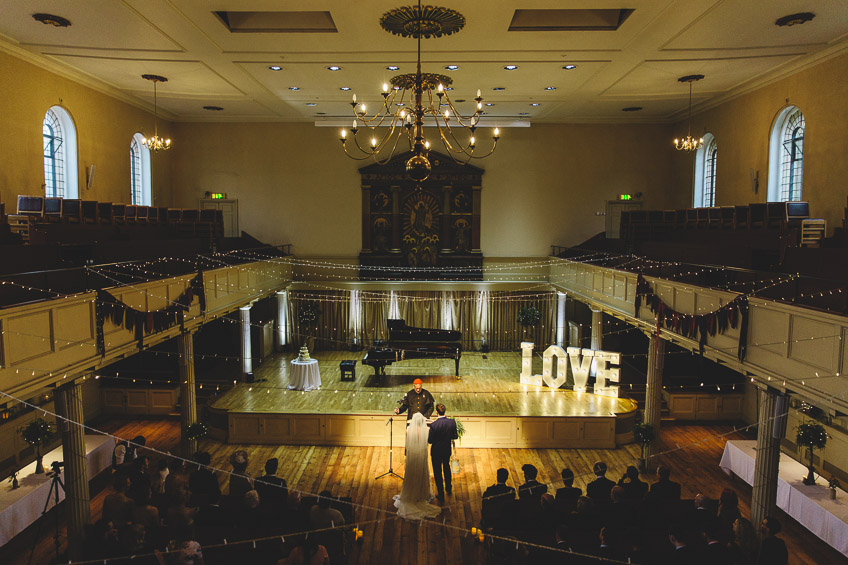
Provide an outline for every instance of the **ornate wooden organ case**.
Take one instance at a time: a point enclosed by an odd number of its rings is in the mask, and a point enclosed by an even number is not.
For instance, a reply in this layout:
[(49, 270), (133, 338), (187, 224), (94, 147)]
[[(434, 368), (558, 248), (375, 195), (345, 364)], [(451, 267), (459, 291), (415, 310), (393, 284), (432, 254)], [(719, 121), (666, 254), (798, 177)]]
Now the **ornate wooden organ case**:
[[(407, 279), (482, 280), (482, 255), (480, 248), (480, 218), (482, 169), (469, 165), (459, 165), (449, 157), (430, 151), (432, 170), (429, 178), (420, 185), (406, 177), (405, 164), (411, 153), (399, 154), (387, 165), (370, 164), (360, 169), (362, 188), (362, 234), (363, 248), (360, 254), (360, 277), (364, 279), (397, 278)], [(393, 271), (390, 267), (419, 267), (420, 271)], [(457, 271), (434, 274), (436, 269), (458, 267)]]

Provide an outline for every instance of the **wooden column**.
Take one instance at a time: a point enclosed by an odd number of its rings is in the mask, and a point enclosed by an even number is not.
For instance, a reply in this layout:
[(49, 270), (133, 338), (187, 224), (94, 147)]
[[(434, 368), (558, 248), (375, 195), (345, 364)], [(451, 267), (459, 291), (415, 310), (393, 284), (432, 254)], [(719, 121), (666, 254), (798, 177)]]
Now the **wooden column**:
[[(591, 308), (592, 315), (591, 322), (591, 329), (590, 348), (594, 350), (602, 350), (603, 320), (603, 311)], [(596, 361), (593, 357), (589, 376), (594, 377), (596, 374)]]
[(192, 457), (197, 449), (197, 442), (188, 440), (184, 431), (191, 425), (197, 422), (197, 403), (196, 396), (194, 363), (193, 332), (184, 332), (177, 337), (177, 343), (180, 383), (181, 423), (181, 452), (184, 457)]
[(79, 560), (83, 557), (82, 552), (86, 526), (90, 517), (90, 496), (88, 479), (84, 428), (80, 424), (84, 423), (81, 381), (69, 384), (58, 389), (55, 394), (55, 405), (58, 416), (57, 423), (62, 436), (64, 467), (65, 510), (68, 529), (68, 548), (70, 560)]
[(751, 521), (754, 526), (755, 530), (759, 532), (759, 525), (765, 517), (775, 515), (777, 505), (776, 501), (778, 481), (778, 468), (780, 453), (780, 437), (774, 437), (774, 417), (778, 415), (776, 409), (780, 403), (782, 413), (785, 412), (785, 402), (778, 403), (778, 395), (775, 390), (767, 387), (758, 390), (759, 405), (757, 442), (751, 508)]
[(276, 291), (277, 305), (276, 328), (276, 338), (275, 349), (279, 352), (283, 350), (288, 343), (288, 290)]
[(655, 441), (648, 446), (646, 452), (646, 458), (650, 459), (658, 450), (657, 444), (659, 437), (661, 418), (662, 390), (662, 381), (664, 362), (665, 346), (666, 342), (655, 334), (651, 334), (649, 338), (646, 392), (646, 399), (644, 415), (644, 423), (652, 426), (655, 432)]
[(557, 293), (557, 322), (556, 342), (558, 346), (563, 347), (566, 345), (567, 339), (566, 302), (567, 298), (567, 294), (559, 291)]
[(253, 369), (252, 364), (251, 335), (250, 315), (251, 305), (245, 306), (239, 308), (240, 316), (240, 337), (242, 370), (241, 373), (241, 380), (245, 381), (248, 373), (252, 373)]

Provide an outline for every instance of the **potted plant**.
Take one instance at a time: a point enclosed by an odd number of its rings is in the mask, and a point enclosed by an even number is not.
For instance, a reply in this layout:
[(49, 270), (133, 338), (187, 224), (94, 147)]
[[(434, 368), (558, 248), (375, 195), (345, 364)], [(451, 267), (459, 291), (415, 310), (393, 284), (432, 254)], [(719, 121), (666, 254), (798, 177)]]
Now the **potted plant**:
[(807, 485), (811, 485), (815, 484), (815, 475), (813, 465), (813, 457), (815, 449), (821, 449), (825, 447), (827, 440), (827, 434), (825, 428), (819, 422), (809, 421), (798, 425), (796, 429), (796, 442), (799, 447), (808, 447), (809, 453), (808, 476), (804, 478), (803, 484)]
[(41, 418), (35, 418), (19, 429), (19, 433), (24, 441), (35, 449), (36, 453), (36, 468), (35, 473), (44, 473), (43, 463), (43, 455), (40, 449), (49, 443), (53, 437), (55, 430), (54, 424)]
[(644, 473), (647, 469), (647, 452), (648, 446), (655, 440), (655, 430), (652, 425), (641, 422), (634, 425), (633, 431), (635, 441), (641, 446), (641, 456), (639, 460), (639, 470)]
[(208, 427), (202, 422), (195, 422), (185, 428), (184, 433), (187, 440), (192, 441), (197, 441), (204, 438), (208, 435)]
[(829, 497), (830, 495), (830, 499), (834, 500), (836, 499), (837, 489), (840, 485), (839, 480), (835, 477), (831, 477), (828, 482), (828, 486), (830, 490)]
[(519, 309), (517, 321), (521, 325), (525, 327), (534, 327), (539, 324), (541, 317), (540, 311), (535, 306), (524, 306)]
[[(452, 474), (460, 474), (460, 464), (455, 451), (451, 455), (450, 465)], [(457, 441), (461, 441), (461, 439), (465, 431), (462, 421), (456, 418), (453, 418), (456, 424), (457, 430)]]
[(311, 354), (314, 349), (314, 338), (312, 335), (313, 328), (321, 312), (315, 304), (309, 301), (305, 301), (301, 305), (298, 312), (298, 319), (300, 330), (304, 336), (304, 343)]

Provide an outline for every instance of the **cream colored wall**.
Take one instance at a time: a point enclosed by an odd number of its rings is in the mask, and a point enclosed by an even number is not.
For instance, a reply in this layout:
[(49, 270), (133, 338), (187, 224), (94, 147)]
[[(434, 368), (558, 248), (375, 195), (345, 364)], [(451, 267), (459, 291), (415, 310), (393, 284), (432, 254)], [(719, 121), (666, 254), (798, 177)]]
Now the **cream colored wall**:
[[(848, 90), (848, 54), (831, 59), (693, 117), (692, 130), (698, 134), (708, 131), (715, 136), (718, 147), (716, 190), (716, 205), (723, 206), (767, 201), (768, 185), (769, 138), (774, 120), (787, 103), (799, 107), (804, 114), (806, 127), (804, 149), (803, 200), (809, 201), (813, 217), (827, 218), (829, 234), (834, 226), (840, 226), (848, 192), (848, 152), (844, 149), (848, 143), (848, 106), (845, 102), (845, 94)], [(674, 160), (674, 183), (685, 188), (679, 206), (692, 206), (693, 156), (680, 153)], [(759, 192), (755, 194), (751, 191), (750, 170), (759, 171)], [(681, 136), (687, 126), (683, 121), (674, 128)], [(694, 88), (708, 88), (709, 76)]]
[[(3, 79), (0, 91), (0, 121), (3, 133), (0, 137), (0, 200), (6, 203), (7, 213), (15, 213), (17, 194), (43, 195), (42, 120), (47, 109), (54, 105), (61, 105), (70, 113), (76, 126), (80, 198), (101, 201), (130, 202), (130, 173), (129, 146), (133, 134), (140, 131), (148, 135), (153, 133), (153, 115), (123, 102), (33, 65), (19, 58), (0, 52), (0, 75)], [(169, 155), (165, 153), (152, 156), (154, 204), (170, 206)], [(85, 168), (95, 164), (95, 173), (91, 189), (85, 190)], [(170, 136), (170, 124), (160, 120), (160, 135)], [(148, 84), (139, 77), (139, 88), (146, 88)]]
[[(495, 155), (474, 164), (484, 168), (482, 199), (481, 246), (485, 256), (521, 256), (548, 255), (551, 244), (574, 245), (604, 230), (604, 217), (594, 215), (604, 211), (605, 201), (623, 192), (642, 192), (648, 206), (665, 207), (670, 202), (668, 193), (670, 159), (677, 156), (666, 146), (672, 130), (667, 126), (639, 125), (540, 125), (505, 130)], [(295, 254), (318, 256), (355, 256), (361, 251), (361, 195), (358, 168), (370, 162), (351, 161), (342, 152), (335, 128), (317, 128), (310, 124), (260, 123), (179, 123), (174, 126), (173, 185), (178, 188), (176, 204), (183, 207), (194, 206), (205, 191), (223, 192), (239, 201), (240, 228), (268, 243), (293, 243)]]

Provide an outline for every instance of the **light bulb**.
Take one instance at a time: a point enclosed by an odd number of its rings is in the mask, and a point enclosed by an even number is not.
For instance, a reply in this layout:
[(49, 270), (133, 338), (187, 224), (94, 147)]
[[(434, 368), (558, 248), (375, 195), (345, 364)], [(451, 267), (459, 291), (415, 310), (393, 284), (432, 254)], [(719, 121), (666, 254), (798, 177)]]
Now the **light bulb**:
[(445, 119), (448, 119), (449, 117), (449, 110), (445, 110), (444, 115)]
[(363, 114), (367, 113), (366, 112), (366, 105), (364, 104), (360, 104), (360, 112)]
[(372, 137), (371, 140), (371, 147), (374, 148), (376, 147), (377, 143), (376, 139)]
[(499, 137), (499, 128), (495, 128), (494, 133), (494, 137)]
[(346, 138), (347, 132), (345, 129), (341, 129), (341, 138), (344, 139)]
[(357, 100), (357, 98), (355, 92), (352, 96), (352, 100), (355, 104)]
[(477, 98), (481, 98), (481, 91), (479, 88), (477, 91)]
[(475, 138), (473, 135), (470, 139), (470, 146), (472, 146), (472, 148), (475, 144)]
[(429, 141), (425, 141), (425, 148), (429, 150), (430, 146), (430, 142)]
[(444, 92), (444, 88), (443, 84), (440, 83), (437, 89), (439, 93), (443, 93)]
[(383, 85), (383, 91), (381, 92), (388, 93), (389, 89), (388, 90), (388, 86), (385, 82)]

